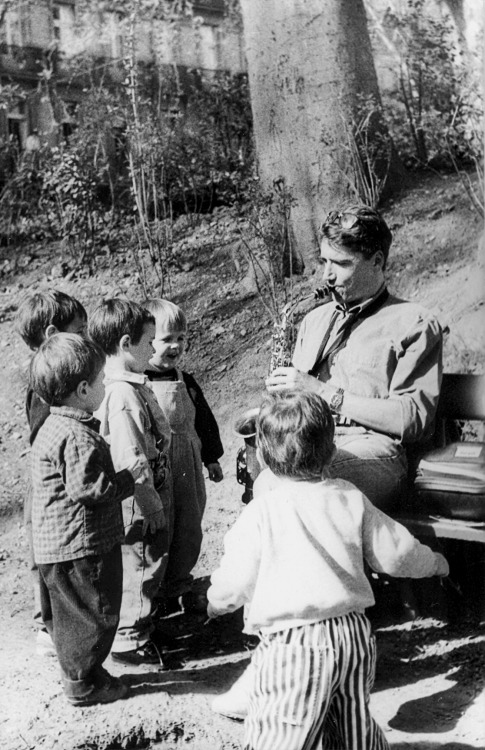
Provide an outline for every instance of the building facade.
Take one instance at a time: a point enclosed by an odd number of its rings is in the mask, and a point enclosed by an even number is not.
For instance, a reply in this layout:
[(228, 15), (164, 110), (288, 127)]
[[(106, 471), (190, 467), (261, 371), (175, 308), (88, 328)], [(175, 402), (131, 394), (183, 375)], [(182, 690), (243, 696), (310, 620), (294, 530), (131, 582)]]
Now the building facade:
[(123, 59), (128, 53), (130, 32), (134, 35), (136, 57), (139, 62), (151, 65), (160, 76), (166, 70), (177, 71), (183, 80), (185, 70), (195, 69), (209, 75), (215, 71), (226, 70), (237, 74), (245, 71), (242, 33), (237, 24), (228, 23), (224, 0), (193, 0), (188, 14), (177, 14), (172, 0), (161, 0), (159, 12), (146, 18), (137, 18), (134, 30), (130, 25), (130, 19), (123, 11), (129, 3), (111, 3), (110, 10), (100, 10), (96, 2), (87, 3), (74, 0), (8, 0), (0, 4), (0, 143), (11, 142), (20, 150), (37, 147), (38, 142), (53, 145), (70, 132), (75, 108), (83, 94), (85, 79), (73, 63), (84, 57), (97, 72), (98, 77), (104, 75), (115, 80), (123, 75)]

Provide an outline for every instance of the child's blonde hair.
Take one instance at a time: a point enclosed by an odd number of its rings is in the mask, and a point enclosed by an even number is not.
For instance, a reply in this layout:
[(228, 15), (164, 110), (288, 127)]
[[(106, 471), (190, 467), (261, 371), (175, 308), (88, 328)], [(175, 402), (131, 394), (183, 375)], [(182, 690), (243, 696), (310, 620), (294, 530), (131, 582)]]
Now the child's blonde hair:
[(151, 298), (146, 300), (141, 304), (154, 316), (156, 323), (161, 324), (169, 330), (187, 330), (187, 320), (184, 312), (178, 305), (168, 300), (160, 298)]

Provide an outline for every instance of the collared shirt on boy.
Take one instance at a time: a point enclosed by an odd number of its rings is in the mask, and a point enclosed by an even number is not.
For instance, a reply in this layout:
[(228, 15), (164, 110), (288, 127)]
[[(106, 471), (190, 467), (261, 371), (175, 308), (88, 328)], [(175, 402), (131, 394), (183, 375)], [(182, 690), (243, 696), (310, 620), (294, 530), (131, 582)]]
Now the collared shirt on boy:
[(133, 493), (133, 478), (128, 471), (116, 473), (112, 462), (108, 445), (99, 434), (99, 422), (89, 413), (68, 406), (51, 407), (51, 413), (38, 432), (32, 451), (33, 514), (32, 518), (35, 561), (40, 565), (77, 559), (107, 552), (124, 539), (121, 501)]
[(118, 470), (129, 469), (135, 477), (135, 487), (134, 498), (142, 517), (147, 518), (163, 509), (163, 504), (155, 485), (153, 470), (154, 463), (159, 459), (160, 453), (168, 454), (171, 436), (170, 427), (152, 391), (146, 384), (146, 376), (114, 367), (108, 362), (105, 368), (105, 397), (101, 406), (96, 415), (100, 421), (100, 434), (108, 441), (114, 466)]

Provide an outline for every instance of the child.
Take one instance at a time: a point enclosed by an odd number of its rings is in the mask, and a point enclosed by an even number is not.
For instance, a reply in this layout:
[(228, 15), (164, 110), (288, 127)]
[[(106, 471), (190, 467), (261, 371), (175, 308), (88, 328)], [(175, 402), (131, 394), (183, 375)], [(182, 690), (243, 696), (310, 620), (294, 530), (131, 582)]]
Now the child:
[(274, 475), (272, 488), (257, 494), (225, 537), (225, 552), (218, 570), (213, 573), (208, 593), (210, 618), (247, 604), (245, 631), (260, 634), (261, 641), (253, 656), (244, 744), (245, 750), (294, 750), (317, 747), (352, 750), (383, 750), (389, 747), (383, 734), (369, 713), (369, 694), (374, 679), (375, 645), (364, 610), (375, 603), (364, 569), (364, 559), (374, 570), (396, 576), (419, 577), (448, 574), (448, 564), (442, 556), (417, 541), (405, 528), (374, 507), (355, 486), (341, 479), (329, 479), (328, 468), (334, 452), (334, 422), (326, 402), (315, 393), (289, 391), (266, 400), (258, 418), (257, 441), (259, 455)]
[(157, 596), (166, 569), (172, 524), (171, 479), (168, 462), (168, 452), (170, 441), (170, 428), (143, 374), (154, 352), (152, 344), (155, 334), (154, 317), (137, 303), (122, 299), (109, 299), (99, 304), (92, 313), (89, 324), (89, 333), (107, 355), (105, 374), (106, 395), (98, 415), (101, 422), (100, 432), (109, 443), (114, 466), (118, 470), (125, 468), (136, 473), (134, 495), (123, 504), (125, 539), (122, 547), (124, 576), (123, 595), (119, 628), (113, 647), (112, 658), (127, 663), (161, 663), (160, 650), (152, 637)]
[[(31, 350), (36, 351), (46, 339), (54, 333), (61, 332), (83, 334), (86, 327), (87, 315), (85, 309), (77, 299), (57, 290), (46, 290), (33, 293), (27, 297), (19, 307), (16, 318), (16, 328), (23, 340)], [(30, 554), (30, 565), (34, 589), (34, 626), (37, 632), (36, 639), (36, 650), (39, 655), (55, 656), (55, 648), (42, 620), (40, 604), (39, 576), (33, 554), (32, 537), (32, 496), (29, 490), (24, 506), (24, 522)], [(49, 406), (29, 387), (26, 398), (26, 409), (30, 432), (30, 441), (32, 445), (39, 429), (47, 418), (50, 412)]]
[(190, 591), (192, 579), (191, 572), (198, 559), (202, 541), (202, 519), (206, 503), (206, 495), (202, 464), (206, 466), (210, 481), (219, 482), (224, 477), (218, 459), (224, 454), (216, 421), (199, 386), (192, 375), (178, 369), (185, 350), (187, 331), (186, 316), (178, 306), (169, 301), (161, 299), (150, 299), (143, 304), (155, 317), (156, 331), (153, 346), (155, 351), (146, 374), (160, 406), (169, 421), (172, 435), (170, 455), (173, 478), (174, 526), (164, 587), (166, 613), (178, 609), (178, 601), (181, 594), (185, 609), (197, 608), (201, 603), (205, 612), (207, 601), (199, 602), (196, 594)]
[(52, 409), (37, 435), (32, 451), (33, 512), (32, 517), (34, 552), (39, 571), (42, 615), (56, 648), (64, 690), (68, 701), (76, 707), (115, 701), (123, 697), (127, 690), (120, 680), (109, 675), (102, 665), (109, 653), (118, 626), (122, 587), (121, 543), (123, 539), (121, 500), (133, 493), (133, 477), (126, 471), (115, 473), (107, 444), (98, 434), (99, 423), (92, 416), (104, 397), (103, 377), (104, 355), (96, 345), (75, 334), (57, 334), (48, 338), (31, 362), (31, 387)]

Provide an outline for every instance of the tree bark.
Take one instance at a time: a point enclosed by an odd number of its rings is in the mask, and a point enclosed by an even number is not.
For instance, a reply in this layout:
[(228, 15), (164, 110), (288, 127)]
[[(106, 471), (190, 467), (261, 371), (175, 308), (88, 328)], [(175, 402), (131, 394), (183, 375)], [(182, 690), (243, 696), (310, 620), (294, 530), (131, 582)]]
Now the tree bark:
[[(295, 239), (297, 253), (307, 265), (313, 265), (318, 251), (318, 228), (327, 212), (346, 199), (353, 197), (347, 178), (351, 165), (347, 128), (355, 118), (359, 105), (359, 95), (373, 97), (376, 103), (381, 103), (364, 8), (362, 0), (241, 0), (257, 155), (261, 182), (268, 189), (280, 178), (295, 200), (291, 210), (292, 233)], [(388, 189), (392, 189), (403, 174), (394, 157), (386, 164)]]

